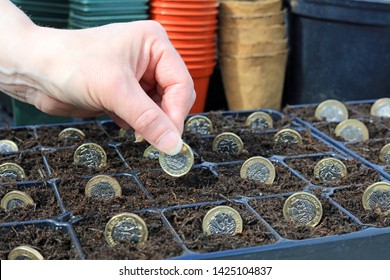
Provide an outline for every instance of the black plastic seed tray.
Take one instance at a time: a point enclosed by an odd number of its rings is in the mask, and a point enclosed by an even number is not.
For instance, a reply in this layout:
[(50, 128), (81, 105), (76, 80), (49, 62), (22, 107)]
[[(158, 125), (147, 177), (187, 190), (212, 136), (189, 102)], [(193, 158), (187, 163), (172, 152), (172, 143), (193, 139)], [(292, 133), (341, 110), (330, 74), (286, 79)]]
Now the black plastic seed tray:
[[(246, 117), (254, 111), (226, 112), (212, 112), (203, 114), (213, 121), (214, 133), (209, 135), (201, 135), (185, 132), (183, 138), (194, 150), (195, 164), (189, 173), (179, 178), (172, 177), (162, 171), (158, 161), (142, 157), (148, 143), (134, 143), (134, 137), (130, 131), (125, 138), (119, 137), (119, 129), (112, 121), (74, 123), (10, 128), (0, 130), (0, 136), (15, 141), (21, 147), (19, 152), (0, 155), (0, 162), (13, 161), (26, 168), (26, 181), (15, 182), (0, 177), (0, 198), (11, 189), (24, 191), (34, 199), (36, 205), (0, 212), (1, 259), (6, 259), (10, 250), (19, 245), (30, 245), (37, 249), (46, 259), (390, 259), (388, 240), (390, 236), (390, 221), (387, 217), (365, 211), (361, 205), (361, 198), (365, 188), (375, 182), (388, 179), (384, 167), (364, 159), (348, 148), (348, 143), (339, 143), (316, 128), (317, 123), (305, 121), (292, 115), (271, 110), (263, 110), (272, 116), (274, 127), (265, 131), (252, 130), (244, 125)], [(122, 212), (136, 213), (145, 220), (149, 231), (149, 238), (143, 247), (123, 244), (113, 247), (108, 246), (104, 237), (105, 225), (111, 217)], [(320, 224), (313, 228), (287, 222), (283, 216), (283, 204), (290, 195), (300, 191), (307, 191), (317, 196), (323, 205), (323, 216)], [(207, 211), (218, 205), (228, 205), (237, 210), (243, 218), (243, 233), (234, 236), (216, 235), (208, 236), (202, 233), (202, 221)], [(257, 183), (241, 178), (239, 174), (242, 163), (251, 156), (262, 156), (268, 158), (276, 168), (276, 178), (272, 185)], [(122, 196), (105, 202), (86, 197), (84, 191), (87, 180), (98, 174), (112, 175), (122, 186)], [(106, 166), (98, 170), (76, 166), (73, 162), (73, 155), (76, 148), (84, 142), (95, 142), (105, 149), (108, 160)], [(314, 165), (324, 157), (335, 157), (343, 161), (348, 170), (348, 176), (335, 183), (324, 184), (313, 177)], [(244, 144), (244, 151), (238, 155), (222, 155), (212, 151), (212, 142), (215, 136), (223, 132), (233, 132), (240, 136)], [(302, 135), (303, 145), (276, 144), (272, 141), (275, 133), (283, 128), (293, 128)], [(62, 142), (57, 139), (58, 133), (67, 126), (82, 129), (86, 135), (85, 141)]]

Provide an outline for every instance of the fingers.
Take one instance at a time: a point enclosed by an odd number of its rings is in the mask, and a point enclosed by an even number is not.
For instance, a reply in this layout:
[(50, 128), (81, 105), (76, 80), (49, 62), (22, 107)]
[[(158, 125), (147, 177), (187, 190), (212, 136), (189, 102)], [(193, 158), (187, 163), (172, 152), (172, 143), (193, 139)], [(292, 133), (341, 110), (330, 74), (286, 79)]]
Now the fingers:
[(162, 90), (163, 94), (161, 102), (161, 108), (172, 120), (182, 134), (184, 120), (186, 117), (196, 98), (193, 81), (189, 73), (185, 64), (166, 36), (159, 41), (161, 45), (155, 44), (152, 47), (152, 53), (162, 53), (151, 58), (151, 62), (155, 65), (155, 78), (158, 85)]
[(118, 117), (132, 126), (137, 134), (145, 138), (148, 142), (159, 150), (170, 155), (175, 155), (181, 150), (183, 142), (181, 138), (181, 134), (175, 124), (165, 112), (155, 103), (149, 97), (143, 90), (136, 79), (133, 77), (127, 78), (114, 94), (111, 103), (113, 107), (112, 110)]

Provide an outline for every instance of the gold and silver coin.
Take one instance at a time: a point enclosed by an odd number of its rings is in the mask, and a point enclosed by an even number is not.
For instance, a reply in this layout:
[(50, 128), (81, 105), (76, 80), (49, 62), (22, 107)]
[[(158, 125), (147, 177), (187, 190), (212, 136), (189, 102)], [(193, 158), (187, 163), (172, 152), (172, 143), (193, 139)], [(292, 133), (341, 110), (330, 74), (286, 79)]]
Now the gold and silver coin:
[(29, 246), (23, 245), (24, 246), (19, 246), (15, 248), (10, 252), (8, 256), (8, 260), (44, 260), (44, 258), (39, 251)]
[(259, 130), (264, 130), (273, 128), (273, 121), (272, 117), (268, 114), (264, 112), (258, 111), (260, 112), (255, 112), (249, 115), (246, 120), (245, 125), (250, 128), (252, 129)]
[(381, 151), (380, 152), (379, 159), (383, 162), (388, 165), (390, 165), (390, 143), (382, 147)]
[(323, 182), (334, 182), (339, 180), (347, 175), (347, 169), (345, 165), (341, 160), (334, 158), (324, 158), (317, 163), (314, 169), (314, 174), (315, 178), (319, 179)]
[(272, 184), (275, 178), (275, 174), (276, 174), (274, 165), (269, 160), (265, 158), (260, 156), (255, 156), (257, 157), (252, 157), (245, 161), (241, 167), (240, 174), (242, 178), (251, 180), (256, 182), (260, 182), (268, 184)]
[(81, 140), (85, 139), (85, 135), (83, 131), (79, 129), (71, 127), (67, 128), (66, 128), (59, 133), (58, 138), (61, 140)]
[(365, 124), (358, 120), (354, 119), (349, 119), (344, 121), (343, 121), (336, 126), (335, 131), (336, 136), (338, 136), (344, 139), (345, 141), (350, 142), (358, 142), (365, 141), (369, 139), (369, 133), (367, 128)]
[(162, 152), (159, 153), (159, 162), (162, 169), (168, 174), (175, 177), (179, 177), (184, 175), (188, 173), (191, 169), (194, 163), (194, 155), (192, 149), (184, 142), (181, 150), (178, 154), (173, 156), (166, 154)]
[(295, 130), (286, 128), (279, 131), (274, 135), (274, 142), (277, 143), (284, 143), (297, 144), (301, 145), (302, 143), (302, 138), (300, 134)]
[(203, 231), (206, 235), (219, 234), (230, 235), (234, 235), (242, 232), (243, 228), (243, 222), (241, 217), (239, 213), (234, 209), (228, 206), (218, 206), (213, 208), (208, 211), (203, 219), (202, 227)]
[(83, 144), (77, 148), (74, 154), (74, 161), (77, 165), (81, 165), (90, 168), (94, 168), (99, 169), (105, 166), (107, 162), (107, 157), (105, 152), (103, 148), (100, 146), (94, 143), (86, 143), (84, 144)]
[(143, 157), (151, 160), (158, 160), (159, 158), (159, 151), (155, 148), (152, 146), (150, 146), (146, 148), (143, 154)]
[(185, 126), (185, 131), (187, 131), (191, 133), (194, 133), (204, 135), (210, 134), (214, 132), (213, 125), (210, 119), (205, 116), (201, 115), (196, 115), (191, 117), (186, 121)]
[(212, 145), (213, 151), (220, 153), (239, 154), (243, 151), (244, 144), (239, 136), (233, 133), (229, 132), (225, 132), (216, 136), (214, 140)]
[(382, 182), (378, 182), (369, 186), (365, 191), (362, 197), (363, 206), (365, 210), (373, 211), (377, 209), (380, 209), (382, 215), (390, 215), (390, 183)]
[(131, 213), (121, 213), (111, 218), (106, 225), (104, 233), (106, 241), (110, 246), (114, 246), (120, 242), (129, 242), (135, 244), (141, 244), (145, 242), (148, 238), (148, 230), (147, 226), (145, 222), (142, 218), (135, 214)]
[(341, 102), (336, 100), (330, 99), (325, 101), (324, 101), (317, 106), (315, 113), (315, 118), (319, 120), (324, 120), (328, 122), (340, 122), (348, 119), (348, 111), (345, 105)]
[(379, 117), (390, 118), (390, 98), (380, 98), (382, 99), (378, 99), (372, 106), (370, 112), (371, 115)]
[(27, 205), (34, 205), (34, 202), (32, 198), (27, 194), (23, 192), (19, 191), (12, 191), (10, 192), (9, 192), (2, 198), (1, 203), (1, 207), (7, 211), (13, 210), (14, 208), (19, 207), (24, 207)]
[(85, 196), (100, 199), (110, 199), (114, 197), (118, 197), (122, 195), (122, 190), (120, 185), (118, 181), (114, 178), (110, 176), (104, 175), (97, 175), (90, 179), (87, 183), (85, 189)]
[(321, 202), (312, 194), (305, 192), (298, 192), (288, 197), (284, 204), (283, 209), (283, 214), (286, 220), (295, 222), (304, 225), (314, 227), (321, 221), (323, 211)]
[(14, 142), (10, 140), (6, 140), (0, 140), (0, 153), (6, 153), (17, 152), (19, 150), (17, 144)]
[(18, 181), (22, 180), (26, 178), (26, 175), (24, 170), (22, 167), (15, 163), (4, 163), (0, 165), (0, 177), (5, 177), (14, 180), (18, 180)]

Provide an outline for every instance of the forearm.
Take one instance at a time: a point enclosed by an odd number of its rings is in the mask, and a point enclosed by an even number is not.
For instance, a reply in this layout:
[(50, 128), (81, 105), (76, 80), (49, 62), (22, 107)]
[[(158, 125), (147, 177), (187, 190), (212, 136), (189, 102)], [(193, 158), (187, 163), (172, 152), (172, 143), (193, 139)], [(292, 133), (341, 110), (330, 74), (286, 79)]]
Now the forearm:
[[(30, 43), (31, 41), (31, 37), (37, 28), (37, 26), (20, 10), (12, 3), (8, 0), (0, 0), (0, 10), (2, 14), (0, 18), (0, 90), (6, 92), (14, 97), (26, 88), (28, 82), (24, 81), (24, 71), (23, 62), (27, 60), (32, 47)], [(23, 98), (18, 97), (18, 99), (25, 99), (24, 95)]]

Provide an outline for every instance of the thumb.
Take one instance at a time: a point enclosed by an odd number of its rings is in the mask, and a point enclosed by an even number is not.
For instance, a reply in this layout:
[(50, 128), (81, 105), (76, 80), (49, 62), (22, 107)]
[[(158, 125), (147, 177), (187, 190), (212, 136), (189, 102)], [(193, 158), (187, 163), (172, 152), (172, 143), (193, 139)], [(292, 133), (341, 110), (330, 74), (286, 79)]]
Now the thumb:
[(110, 103), (112, 104), (113, 108), (111, 108), (114, 113), (128, 124), (147, 141), (157, 149), (170, 155), (175, 155), (180, 152), (183, 144), (180, 133), (172, 120), (168, 116), (143, 90), (135, 78), (130, 78), (131, 81), (127, 83), (120, 89), (116, 93)]

